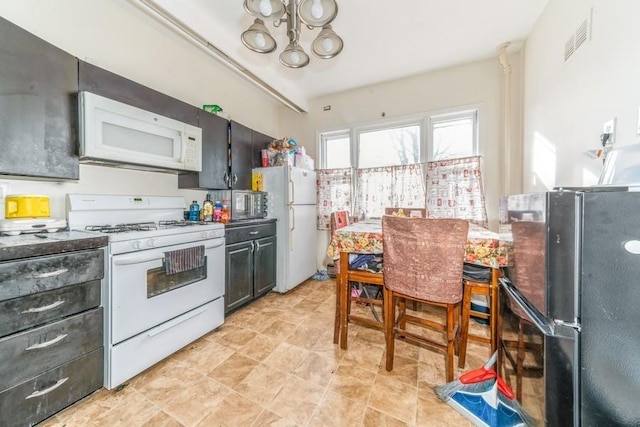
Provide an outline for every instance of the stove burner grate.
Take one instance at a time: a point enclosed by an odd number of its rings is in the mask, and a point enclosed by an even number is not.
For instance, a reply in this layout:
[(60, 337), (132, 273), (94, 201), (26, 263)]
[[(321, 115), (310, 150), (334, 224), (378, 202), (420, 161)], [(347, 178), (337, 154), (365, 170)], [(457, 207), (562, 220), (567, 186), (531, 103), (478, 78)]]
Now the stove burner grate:
[(127, 223), (112, 225), (94, 225), (86, 226), (85, 229), (87, 231), (94, 231), (106, 233), (119, 233), (135, 231), (146, 231), (157, 230), (157, 225), (153, 222), (143, 222), (141, 223)]

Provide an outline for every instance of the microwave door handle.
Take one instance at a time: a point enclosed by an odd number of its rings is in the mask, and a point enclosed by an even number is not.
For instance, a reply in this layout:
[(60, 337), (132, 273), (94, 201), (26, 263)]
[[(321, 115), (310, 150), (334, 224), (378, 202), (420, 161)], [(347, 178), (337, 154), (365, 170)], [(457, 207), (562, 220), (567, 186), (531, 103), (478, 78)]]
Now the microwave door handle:
[(513, 284), (508, 278), (500, 278), (499, 281), (505, 291), (511, 298), (526, 314), (529, 319), (544, 335), (552, 337), (556, 335), (554, 329), (554, 324), (550, 321), (534, 306), (526, 298)]

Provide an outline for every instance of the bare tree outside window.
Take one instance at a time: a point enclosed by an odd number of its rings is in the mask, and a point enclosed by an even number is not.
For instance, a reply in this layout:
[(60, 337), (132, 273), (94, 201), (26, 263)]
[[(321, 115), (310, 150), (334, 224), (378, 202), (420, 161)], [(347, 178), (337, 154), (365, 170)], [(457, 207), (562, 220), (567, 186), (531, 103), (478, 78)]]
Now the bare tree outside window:
[(420, 159), (420, 125), (411, 125), (402, 127), (390, 128), (371, 131), (364, 131), (359, 133), (358, 160), (358, 168), (364, 168), (412, 164), (419, 163)]

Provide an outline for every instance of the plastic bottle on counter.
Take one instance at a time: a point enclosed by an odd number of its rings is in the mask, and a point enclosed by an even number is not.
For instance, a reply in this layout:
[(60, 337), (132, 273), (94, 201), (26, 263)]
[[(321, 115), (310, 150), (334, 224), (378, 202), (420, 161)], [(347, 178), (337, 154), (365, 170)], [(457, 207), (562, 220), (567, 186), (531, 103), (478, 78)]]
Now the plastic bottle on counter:
[(190, 206), (189, 215), (189, 220), (192, 221), (199, 221), (200, 211), (200, 207), (198, 203), (194, 200)]
[(214, 209), (212, 200), (211, 202), (211, 197), (209, 193), (208, 192), (202, 206), (202, 220), (205, 222), (209, 222), (213, 221), (213, 211)]
[(227, 199), (223, 199), (222, 205), (221, 216), (221, 222), (226, 224), (230, 222), (230, 211), (228, 207), (228, 203)]
[(221, 222), (222, 204), (220, 201), (216, 201), (213, 210), (213, 221), (217, 222)]

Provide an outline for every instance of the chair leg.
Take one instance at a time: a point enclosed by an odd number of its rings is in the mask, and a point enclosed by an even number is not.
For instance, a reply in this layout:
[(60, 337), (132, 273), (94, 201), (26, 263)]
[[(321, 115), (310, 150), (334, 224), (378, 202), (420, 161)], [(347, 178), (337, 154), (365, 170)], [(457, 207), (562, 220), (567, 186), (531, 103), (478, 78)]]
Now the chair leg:
[(447, 351), (445, 363), (446, 379), (447, 383), (453, 381), (453, 372), (455, 345), (455, 336), (454, 332), (455, 328), (455, 304), (447, 304), (447, 322), (446, 326), (447, 330)]
[(344, 252), (341, 252), (340, 257), (340, 284), (339, 288), (340, 310), (340, 348), (347, 350), (348, 320), (348, 316), (350, 304), (350, 285), (347, 279), (348, 263), (348, 253)]
[(490, 339), (491, 351), (492, 355), (497, 349), (498, 345), (497, 337), (498, 333), (498, 296), (499, 278), (501, 273), (499, 269), (493, 268), (492, 269), (490, 296), (490, 303), (489, 301), (490, 311), (489, 317), (490, 325)]
[(519, 321), (518, 332), (517, 354), (516, 359), (516, 397), (518, 401), (522, 402), (522, 380), (524, 363), (525, 353), (524, 329), (522, 320)]
[(385, 341), (386, 347), (386, 370), (390, 372), (393, 368), (394, 358), (395, 331), (394, 333), (395, 325), (395, 306), (393, 293), (385, 288), (384, 287), (383, 295), (384, 313), (385, 311), (384, 320)]
[(464, 286), (464, 293), (462, 303), (462, 310), (460, 332), (460, 342), (458, 356), (459, 356), (458, 365), (460, 369), (465, 367), (468, 336), (470, 314), (471, 296), (471, 286)]
[(334, 330), (333, 341), (334, 345), (339, 343), (340, 333), (340, 291), (341, 291), (340, 284), (340, 276), (338, 273), (335, 280), (336, 284), (335, 289), (335, 298), (336, 296), (335, 309)]

